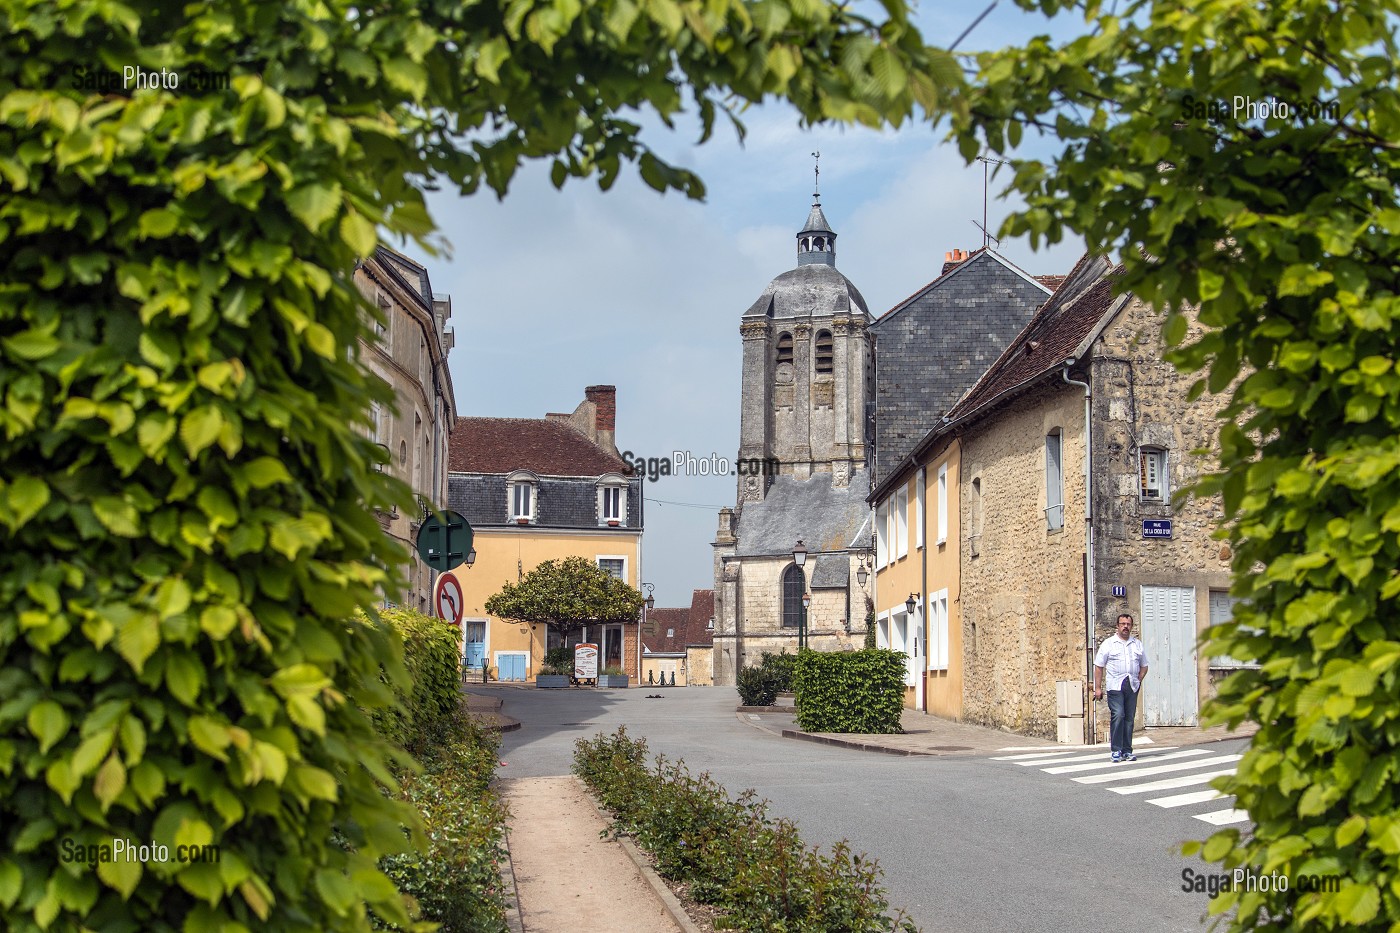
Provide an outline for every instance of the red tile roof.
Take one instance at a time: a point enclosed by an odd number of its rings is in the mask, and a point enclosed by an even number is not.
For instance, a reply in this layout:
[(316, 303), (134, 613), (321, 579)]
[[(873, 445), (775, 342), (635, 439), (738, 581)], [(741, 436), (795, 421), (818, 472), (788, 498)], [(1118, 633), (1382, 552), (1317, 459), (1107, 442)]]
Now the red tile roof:
[(565, 423), (539, 419), (469, 417), (459, 417), (450, 438), (449, 469), (454, 472), (504, 474), (523, 469), (550, 476), (596, 476), (611, 472), (630, 474), (630, 468), (626, 461), (599, 447), (582, 434)]
[(658, 624), (658, 634), (654, 637), (643, 636), (643, 645), (653, 653), (683, 653), (688, 645), (711, 645), (713, 641), (713, 631), (707, 627), (713, 615), (714, 591), (697, 589), (693, 592), (691, 606), (687, 608), (658, 608), (647, 611), (647, 619)]

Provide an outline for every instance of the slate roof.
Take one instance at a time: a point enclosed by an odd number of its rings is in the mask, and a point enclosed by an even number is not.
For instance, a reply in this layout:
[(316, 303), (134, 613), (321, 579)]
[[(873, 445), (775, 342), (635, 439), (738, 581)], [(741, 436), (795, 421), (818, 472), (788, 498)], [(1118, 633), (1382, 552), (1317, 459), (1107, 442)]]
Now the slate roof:
[(1103, 257), (1085, 255), (1051, 298), (949, 414), (951, 420), (964, 419), (983, 407), (1048, 373), (1061, 370), (1066, 360), (1077, 355), (1085, 339), (1115, 303), (1112, 288), (1112, 276), (1117, 273)]
[(865, 500), (869, 485), (868, 473), (863, 470), (852, 473), (848, 487), (833, 488), (831, 473), (817, 473), (805, 481), (799, 481), (789, 475), (779, 475), (762, 501), (744, 503), (739, 516), (737, 532), (737, 556), (776, 556), (790, 553), (800, 538), (812, 554), (849, 549), (860, 535), (869, 517), (869, 506)]
[(455, 472), (505, 475), (520, 469), (527, 469), (543, 476), (599, 476), (606, 473), (631, 474), (630, 466), (625, 460), (602, 449), (577, 430), (564, 423), (540, 419), (471, 417), (459, 417), (450, 438), (449, 471)]
[(918, 442), (981, 376), (1051, 294), (1049, 289), (996, 253), (984, 247), (880, 317), (869, 329), (876, 337), (876, 422), (875, 455), (876, 475), (881, 481), (912, 451)]
[(806, 233), (834, 233), (826, 218), (819, 202), (813, 204), (805, 225), (799, 233), (799, 236)]
[[(596, 477), (556, 477), (542, 476), (536, 491), (535, 523), (521, 527), (521, 531), (544, 527), (607, 531), (613, 529), (599, 522)], [(496, 526), (514, 528), (519, 527), (512, 519), (505, 474), (454, 473), (448, 476), (448, 508), (464, 516), (473, 528)], [(625, 524), (616, 530), (635, 532), (643, 528), (642, 477), (630, 477), (625, 493)]]
[(849, 585), (849, 558), (843, 554), (818, 554), (813, 560), (814, 566), (811, 570), (810, 585), (811, 589), (846, 589)]
[(643, 635), (642, 642), (645, 649), (652, 654), (683, 654), (689, 645), (710, 646), (713, 642), (713, 631), (706, 627), (713, 616), (714, 590), (697, 590), (693, 592), (691, 605), (687, 608), (656, 608), (647, 612), (647, 620), (658, 622), (658, 634), (653, 637)]
[(831, 316), (841, 314), (869, 314), (866, 302), (856, 286), (833, 266), (820, 263), (799, 266), (781, 274), (772, 280), (758, 299), (745, 313), (744, 318), (760, 317), (783, 318)]
[[(1066, 360), (1085, 352), (1085, 344), (1122, 301), (1113, 296), (1112, 279), (1119, 270), (1102, 257), (1083, 256), (1056, 291), (971, 388), (932, 429), (911, 449), (910, 458), (918, 457), (956, 427), (980, 417), (995, 406), (1012, 399), (1040, 381), (1061, 371)], [(877, 501), (904, 472), (902, 468), (881, 479), (870, 500)]]

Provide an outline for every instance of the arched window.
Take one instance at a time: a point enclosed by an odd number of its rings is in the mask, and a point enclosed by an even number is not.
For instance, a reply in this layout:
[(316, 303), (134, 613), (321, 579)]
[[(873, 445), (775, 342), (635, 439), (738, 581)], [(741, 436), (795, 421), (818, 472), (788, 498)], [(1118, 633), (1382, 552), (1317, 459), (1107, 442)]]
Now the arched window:
[(805, 581), (803, 571), (793, 563), (785, 571), (782, 578), (782, 628), (798, 628), (804, 611), (802, 600), (805, 590)]
[(829, 374), (833, 372), (833, 339), (830, 331), (822, 330), (817, 334), (815, 342), (815, 371), (819, 374)]
[(779, 337), (776, 346), (776, 363), (792, 363), (794, 357), (793, 352), (793, 339), (791, 333), (782, 333)]

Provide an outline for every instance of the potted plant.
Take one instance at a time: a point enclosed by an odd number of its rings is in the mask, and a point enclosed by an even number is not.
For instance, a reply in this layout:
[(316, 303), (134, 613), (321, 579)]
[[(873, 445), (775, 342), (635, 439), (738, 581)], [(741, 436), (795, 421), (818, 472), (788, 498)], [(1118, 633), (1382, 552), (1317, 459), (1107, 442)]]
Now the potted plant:
[(546, 653), (544, 662), (536, 676), (536, 686), (540, 688), (562, 688), (569, 687), (572, 682), (572, 665), (567, 648), (555, 648)]
[(629, 676), (618, 666), (614, 665), (603, 668), (598, 677), (597, 683), (598, 687), (618, 687), (625, 688), (629, 686)]

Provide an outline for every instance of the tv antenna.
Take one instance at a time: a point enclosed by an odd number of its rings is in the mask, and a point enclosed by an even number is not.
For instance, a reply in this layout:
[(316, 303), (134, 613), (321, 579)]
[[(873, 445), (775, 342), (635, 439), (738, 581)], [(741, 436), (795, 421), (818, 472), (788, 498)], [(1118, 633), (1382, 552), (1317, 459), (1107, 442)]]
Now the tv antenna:
[[(986, 248), (994, 238), (989, 233), (987, 227), (989, 172), (989, 164), (1010, 164), (1005, 160), (996, 159), (985, 156), (978, 156), (977, 160), (984, 164), (984, 206), (982, 223), (978, 226), (974, 220), (974, 225), (979, 227), (983, 234), (983, 247)], [(999, 248), (999, 239), (997, 243)]]

